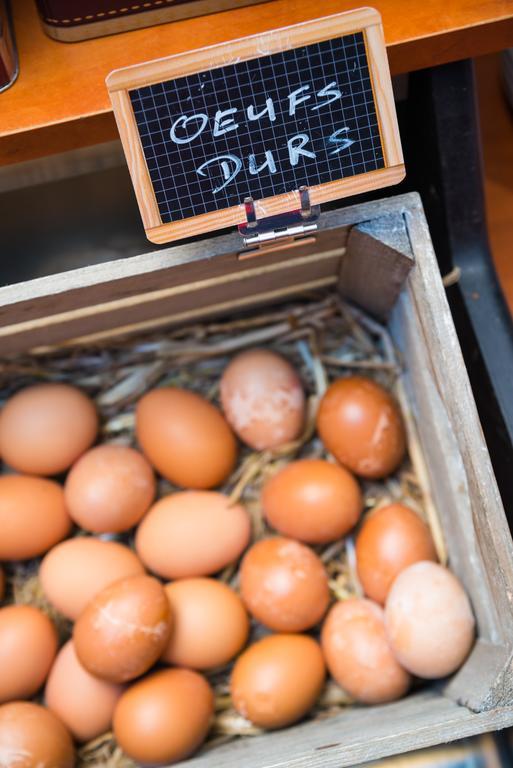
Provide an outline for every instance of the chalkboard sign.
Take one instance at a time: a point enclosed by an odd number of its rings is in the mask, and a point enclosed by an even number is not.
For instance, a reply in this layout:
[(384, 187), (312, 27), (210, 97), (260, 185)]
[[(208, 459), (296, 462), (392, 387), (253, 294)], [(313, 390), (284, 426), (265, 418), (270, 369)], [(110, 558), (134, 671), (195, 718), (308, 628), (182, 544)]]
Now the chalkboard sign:
[(107, 81), (148, 239), (163, 242), (245, 221), (244, 199), (252, 197), (260, 218), (297, 208), (298, 188), (308, 186), (313, 204), (400, 181), (405, 175), (379, 15), (369, 8), (321, 19), (111, 73)]

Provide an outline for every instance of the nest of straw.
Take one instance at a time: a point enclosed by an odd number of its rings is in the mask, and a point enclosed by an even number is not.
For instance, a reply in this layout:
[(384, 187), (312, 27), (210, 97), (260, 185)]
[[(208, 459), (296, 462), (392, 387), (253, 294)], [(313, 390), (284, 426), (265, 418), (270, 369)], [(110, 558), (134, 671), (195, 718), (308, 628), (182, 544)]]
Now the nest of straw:
[[(315, 293), (270, 311), (217, 322), (209, 322), (108, 342), (93, 346), (57, 349), (37, 355), (18, 356), (0, 361), (0, 404), (21, 387), (43, 381), (66, 382), (82, 388), (94, 399), (101, 417), (100, 441), (134, 445), (134, 410), (137, 399), (153, 387), (176, 386), (191, 389), (217, 404), (220, 377), (231, 356), (250, 347), (264, 347), (283, 354), (299, 373), (308, 396), (308, 415), (302, 437), (273, 451), (254, 452), (243, 448), (237, 468), (222, 489), (234, 501), (242, 501), (252, 518), (254, 542), (271, 534), (262, 516), (259, 493), (267, 479), (292, 460), (310, 457), (331, 459), (315, 434), (315, 418), (318, 404), (329, 383), (340, 376), (357, 373), (371, 377), (395, 394), (401, 406), (408, 435), (408, 456), (396, 473), (383, 481), (363, 481), (364, 516), (372, 509), (398, 500), (414, 509), (429, 523), (441, 563), (447, 560), (441, 529), (431, 499), (416, 432), (402, 384), (402, 367), (386, 328), (343, 301), (333, 292)], [(205, 750), (232, 739), (262, 733), (232, 708), (229, 693), (230, 666), (208, 674), (216, 696), (216, 715)], [(363, 595), (356, 574), (353, 534), (340, 541), (315, 548), (327, 568), (333, 601)], [(8, 599), (13, 602), (35, 604), (50, 615), (64, 641), (73, 627), (46, 602), (38, 580), (38, 560), (8, 567)], [(123, 755), (110, 732), (79, 749), (80, 767), (131, 768), (134, 764)], [(352, 704), (348, 695), (330, 680), (310, 717), (314, 719), (333, 716)], [(218, 577), (238, 589), (238, 563), (233, 563)], [(175, 490), (169, 482), (160, 480), (157, 494), (163, 496)], [(256, 623), (252, 629), (252, 640), (268, 631)], [(115, 537), (131, 544), (130, 536)]]

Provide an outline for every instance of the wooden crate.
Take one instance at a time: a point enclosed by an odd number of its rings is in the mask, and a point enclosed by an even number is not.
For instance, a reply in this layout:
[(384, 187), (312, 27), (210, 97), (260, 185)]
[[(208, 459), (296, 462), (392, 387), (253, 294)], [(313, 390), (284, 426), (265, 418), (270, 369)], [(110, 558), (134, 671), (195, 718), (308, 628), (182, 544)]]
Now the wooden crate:
[(298, 295), (311, 288), (338, 286), (341, 294), (377, 317), (384, 318), (405, 364), (404, 381), (426, 467), (426, 479), (443, 526), (452, 568), (463, 582), (477, 617), (478, 640), (465, 666), (447, 683), (437, 683), (399, 702), (377, 707), (355, 707), (332, 719), (307, 723), (267, 735), (236, 741), (186, 762), (192, 768), (339, 768), (513, 724), (513, 682), (511, 670), (513, 643), (513, 547), (419, 198), (413, 194), (322, 214), (320, 231), (315, 237), (253, 255), (240, 254), (241, 241), (238, 233), (220, 234), (198, 242), (0, 289), (0, 348), (2, 356), (32, 349), (98, 339), (261, 306)]

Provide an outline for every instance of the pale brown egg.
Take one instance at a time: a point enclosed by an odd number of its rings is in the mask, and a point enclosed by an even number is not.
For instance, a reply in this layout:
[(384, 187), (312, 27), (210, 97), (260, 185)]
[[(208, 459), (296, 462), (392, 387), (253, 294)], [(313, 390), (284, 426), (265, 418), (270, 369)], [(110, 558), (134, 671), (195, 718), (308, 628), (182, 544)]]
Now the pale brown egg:
[(224, 417), (216, 407), (199, 395), (179, 388), (167, 387), (149, 392), (138, 401), (136, 412), (136, 429), (137, 439), (145, 455), (161, 475), (180, 487), (198, 489), (208, 489), (221, 485), (228, 477), (234, 468), (237, 457), (237, 446), (235, 438)]
[(35, 477), (11, 475), (0, 476), (0, 559), (9, 561), (32, 558), (44, 553), (70, 533), (72, 523), (66, 508), (62, 487), (52, 480)]
[(171, 579), (209, 575), (217, 572), (227, 565), (237, 560), (249, 542), (251, 531), (250, 519), (245, 509), (239, 504), (234, 504), (223, 494), (210, 491), (190, 491), (172, 494), (159, 500), (150, 510), (138, 527), (135, 543), (137, 553), (147, 567), (164, 578)]
[(412, 510), (398, 502), (373, 511), (363, 523), (356, 540), (357, 569), (359, 578), (365, 594), (373, 600), (383, 605), (393, 581), (402, 570), (415, 562), (426, 560), (436, 561), (437, 557), (432, 537), (428, 525)]
[(0, 608), (0, 704), (11, 700), (31, 698), (45, 682), (57, 652), (58, 644), (57, 633), (50, 619), (36, 607), (25, 605), (11, 605)]
[(65, 616), (73, 620), (77, 619), (87, 605), (98, 593), (111, 584), (125, 578), (145, 574), (144, 567), (137, 556), (129, 547), (115, 541), (105, 541), (92, 537), (81, 536), (64, 541), (49, 551), (42, 561), (39, 571), (39, 579), (45, 596), (54, 607)]
[(240, 582), (241, 596), (250, 613), (260, 622), (273, 630), (281, 632), (300, 632), (313, 626), (321, 620), (328, 606), (329, 600), (328, 578), (324, 567), (319, 557), (308, 547), (295, 541), (281, 537), (276, 537), (259, 541), (250, 548), (243, 559), (240, 571)]
[(148, 510), (155, 496), (156, 486), (153, 470), (143, 455), (127, 446), (105, 444), (93, 448), (87, 452), (74, 464), (67, 477), (65, 484), (65, 497), (69, 513), (76, 524), (88, 531), (99, 533), (113, 533), (126, 531), (136, 525)]
[(249, 619), (241, 599), (228, 585), (214, 579), (204, 578), (180, 579), (167, 585), (165, 589), (171, 606), (173, 617), (173, 630), (162, 660), (170, 664), (202, 670), (225, 665), (242, 649), (246, 642), (249, 630)]
[(117, 742), (125, 754), (138, 763), (147, 764), (170, 764), (187, 758), (198, 749), (206, 737), (214, 714), (214, 695), (207, 681), (197, 672), (184, 669), (172, 669), (157, 672), (134, 684), (123, 694), (117, 705), (114, 716), (114, 732)]
[(0, 440), (4, 462), (18, 471), (36, 475), (54, 475), (66, 470), (93, 444), (98, 431), (98, 416), (93, 402), (77, 388), (64, 384), (48, 384), (29, 386), (10, 398), (4, 406), (0, 423)]
[(447, 568), (432, 562), (418, 562), (403, 570), (395, 580), (389, 593), (385, 608), (385, 618), (388, 637), (394, 653), (401, 664), (413, 674), (423, 678), (433, 679), (447, 676), (459, 668), (468, 656), (474, 642), (475, 622), (468, 598), (458, 579)]
[(220, 384), (220, 394), (222, 407), (228, 421), (241, 440), (254, 449), (259, 450), (275, 448), (295, 439), (301, 434), (305, 419), (305, 396), (301, 382), (296, 372), (287, 360), (277, 353), (261, 349), (253, 349), (238, 354), (225, 369)]
[(75, 623), (73, 635), (74, 646), (79, 661), (92, 675), (111, 682), (120, 683), (131, 680), (145, 673), (161, 656), (167, 645), (172, 627), (171, 609), (163, 585), (154, 578), (147, 576), (135, 576), (114, 583), (100, 592), (88, 605)]
[(110, 729), (115, 706), (124, 689), (122, 686), (104, 681), (90, 674), (80, 663), (76, 655), (72, 641), (68, 641), (59, 652), (48, 677), (45, 689), (45, 704), (63, 723), (77, 741), (89, 741), (106, 732)]
[(358, 475), (367, 478), (382, 478), (393, 472), (400, 464), (405, 454), (406, 442), (403, 420), (397, 403), (385, 389), (370, 379), (355, 376), (339, 379), (331, 384), (321, 401), (317, 416), (317, 428), (322, 441), (329, 452), (333, 454), (337, 461)]
[(333, 541), (346, 535), (356, 524), (360, 516), (363, 504), (361, 491), (354, 477), (344, 468), (320, 459), (304, 459), (292, 462), (283, 468), (265, 484), (262, 495), (262, 503), (264, 515), (271, 526), (282, 534), (307, 543), (315, 544)]
[(75, 768), (75, 755), (72, 740), (66, 728), (56, 716), (47, 709), (32, 702), (13, 702), (0, 705), (0, 753), (1, 765), (7, 768)]
[(321, 692), (325, 678), (325, 666), (321, 650), (317, 642), (307, 635), (283, 634), (265, 637), (252, 645), (240, 655), (234, 666), (230, 682), (230, 688), (233, 705), (241, 715), (259, 727), (271, 729), (284, 727), (302, 719), (314, 705)]
[(358, 701), (369, 704), (378, 704), (388, 702), (399, 698), (405, 694), (410, 684), (410, 675), (399, 663), (394, 656), (386, 635), (383, 608), (367, 599), (350, 599), (335, 604), (330, 611), (322, 627), (321, 642), (323, 651), (329, 671), (333, 677), (348, 694)]

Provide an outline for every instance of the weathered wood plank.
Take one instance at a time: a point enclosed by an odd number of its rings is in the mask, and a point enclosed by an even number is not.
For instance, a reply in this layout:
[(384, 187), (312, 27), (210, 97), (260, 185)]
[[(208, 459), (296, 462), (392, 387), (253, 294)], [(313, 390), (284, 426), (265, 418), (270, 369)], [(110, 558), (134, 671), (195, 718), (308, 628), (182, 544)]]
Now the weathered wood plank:
[(407, 291), (401, 295), (392, 318), (392, 330), (407, 362), (406, 382), (431, 480), (433, 494), (442, 522), (449, 549), (451, 568), (459, 575), (471, 597), (478, 622), (479, 637), (483, 643), (477, 647), (462, 671), (452, 679), (446, 692), (473, 709), (480, 710), (513, 701), (513, 686), (510, 680), (510, 659), (513, 642), (513, 545), (479, 420), (471, 389), (424, 216), (418, 204), (404, 213), (416, 262), (407, 282)]
[(414, 262), (407, 234), (403, 216), (399, 214), (390, 214), (358, 225), (352, 228), (348, 237), (345, 256), (341, 263), (339, 290), (342, 296), (358, 304), (380, 319), (385, 319), (396, 302), (408, 274)]
[(411, 696), (403, 701), (379, 707), (354, 707), (334, 718), (305, 724), (263, 736), (237, 741), (179, 764), (185, 768), (270, 768), (343, 768), (389, 755), (405, 752), (508, 726), (513, 723), (513, 708), (508, 708), (476, 715), (432, 690)]

